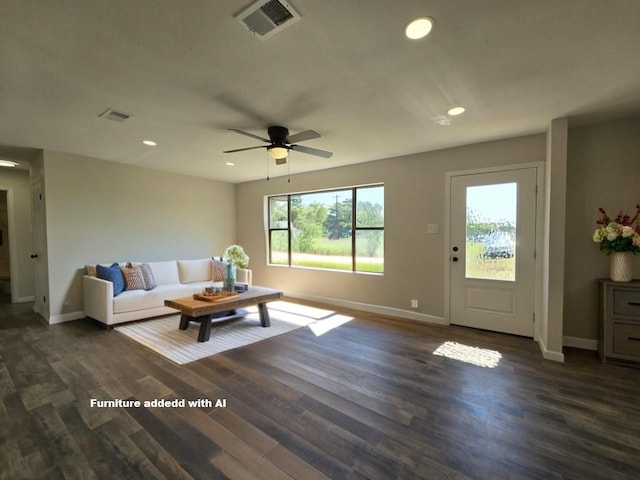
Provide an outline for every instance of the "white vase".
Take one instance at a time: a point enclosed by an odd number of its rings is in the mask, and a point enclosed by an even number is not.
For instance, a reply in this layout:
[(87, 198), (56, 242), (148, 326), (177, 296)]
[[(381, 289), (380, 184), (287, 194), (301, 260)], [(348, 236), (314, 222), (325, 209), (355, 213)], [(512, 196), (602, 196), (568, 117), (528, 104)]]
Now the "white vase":
[(610, 275), (610, 280), (617, 282), (629, 282), (633, 279), (632, 270), (632, 252), (615, 252), (611, 254)]

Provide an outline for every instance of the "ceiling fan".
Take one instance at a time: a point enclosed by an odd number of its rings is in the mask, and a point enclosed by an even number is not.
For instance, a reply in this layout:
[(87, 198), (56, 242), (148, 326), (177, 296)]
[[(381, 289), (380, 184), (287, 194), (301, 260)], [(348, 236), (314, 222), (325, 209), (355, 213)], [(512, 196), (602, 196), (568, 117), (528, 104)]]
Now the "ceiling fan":
[(276, 164), (280, 165), (286, 163), (289, 150), (292, 150), (325, 158), (330, 158), (334, 153), (327, 151), (305, 146), (299, 145), (295, 142), (301, 142), (313, 139), (320, 138), (320, 134), (313, 130), (306, 130), (289, 136), (289, 130), (281, 126), (270, 126), (267, 130), (269, 138), (265, 138), (237, 129), (229, 129), (229, 130), (264, 142), (270, 144), (224, 151), (223, 153), (232, 153), (261, 148), (266, 148), (269, 155), (276, 160)]

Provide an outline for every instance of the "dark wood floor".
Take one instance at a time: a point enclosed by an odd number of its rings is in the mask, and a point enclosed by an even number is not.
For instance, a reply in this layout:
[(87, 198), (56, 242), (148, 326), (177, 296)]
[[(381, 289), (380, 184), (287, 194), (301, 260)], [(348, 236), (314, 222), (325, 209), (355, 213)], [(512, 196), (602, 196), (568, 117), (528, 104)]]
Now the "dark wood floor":
[[(456, 327), (426, 326), (360, 314), (352, 321), (317, 337), (307, 328), (180, 367), (113, 331), (103, 330), (87, 319), (49, 327), (31, 312), (31, 305), (0, 305), (0, 470), (2, 479), (66, 478), (131, 479), (145, 478), (315, 479), (640, 479), (640, 369), (599, 364), (593, 352), (568, 350), (564, 364), (542, 360), (537, 345), (532, 340)], [(226, 399), (228, 408), (90, 408), (90, 399)], [(492, 369), (432, 354), (445, 341), (497, 351), (502, 356)]]

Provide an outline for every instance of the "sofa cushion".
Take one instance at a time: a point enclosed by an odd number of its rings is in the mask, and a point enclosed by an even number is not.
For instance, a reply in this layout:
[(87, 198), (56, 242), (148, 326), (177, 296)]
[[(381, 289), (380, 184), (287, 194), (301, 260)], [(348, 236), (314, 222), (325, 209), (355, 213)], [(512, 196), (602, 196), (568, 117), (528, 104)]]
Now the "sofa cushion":
[(180, 278), (176, 261), (165, 261), (161, 262), (152, 262), (148, 263), (153, 273), (153, 275), (158, 286), (172, 284), (180, 284)]
[(178, 283), (176, 284), (160, 285), (154, 289), (149, 291), (141, 290), (135, 290), (125, 291), (113, 300), (113, 310), (114, 314), (155, 308), (164, 306), (164, 300), (187, 297), (193, 294), (193, 288), (187, 285), (182, 285)]
[(113, 283), (113, 293), (115, 297), (122, 293), (125, 288), (125, 282), (123, 274), (121, 268), (117, 262), (115, 262), (110, 266), (96, 265), (96, 269), (97, 277), (101, 279), (109, 281)]
[(207, 281), (211, 281), (212, 277), (212, 263), (210, 258), (204, 258), (206, 259), (190, 260), (178, 260), (177, 262), (180, 279), (180, 283), (189, 283)]
[(122, 270), (125, 280), (125, 290), (146, 290), (145, 285), (143, 274), (141, 268), (138, 266), (134, 266), (130, 267), (123, 267)]

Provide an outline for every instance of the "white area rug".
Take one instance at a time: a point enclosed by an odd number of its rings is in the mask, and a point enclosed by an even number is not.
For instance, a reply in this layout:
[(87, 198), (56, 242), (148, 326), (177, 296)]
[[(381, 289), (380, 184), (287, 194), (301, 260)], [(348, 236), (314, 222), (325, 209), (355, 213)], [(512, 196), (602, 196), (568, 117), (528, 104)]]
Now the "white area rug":
[(116, 327), (114, 329), (141, 344), (178, 364), (184, 364), (228, 350), (244, 346), (298, 329), (330, 316), (335, 312), (282, 301), (268, 303), (271, 326), (266, 328), (261, 327), (257, 307), (242, 309), (248, 313), (242, 318), (223, 323), (219, 325), (213, 324), (210, 340), (206, 342), (197, 342), (199, 323), (191, 322), (187, 330), (179, 330), (180, 315), (158, 318)]

